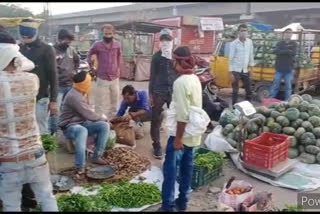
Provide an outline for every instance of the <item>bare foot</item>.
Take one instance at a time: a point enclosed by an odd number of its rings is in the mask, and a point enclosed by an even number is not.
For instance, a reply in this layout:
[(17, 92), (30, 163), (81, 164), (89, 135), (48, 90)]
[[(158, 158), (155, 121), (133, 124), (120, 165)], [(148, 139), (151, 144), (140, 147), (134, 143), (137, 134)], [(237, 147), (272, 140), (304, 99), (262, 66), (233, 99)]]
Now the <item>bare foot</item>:
[(96, 160), (91, 161), (93, 162), (91, 163), (102, 165), (107, 165), (107, 163), (104, 159), (100, 158)]

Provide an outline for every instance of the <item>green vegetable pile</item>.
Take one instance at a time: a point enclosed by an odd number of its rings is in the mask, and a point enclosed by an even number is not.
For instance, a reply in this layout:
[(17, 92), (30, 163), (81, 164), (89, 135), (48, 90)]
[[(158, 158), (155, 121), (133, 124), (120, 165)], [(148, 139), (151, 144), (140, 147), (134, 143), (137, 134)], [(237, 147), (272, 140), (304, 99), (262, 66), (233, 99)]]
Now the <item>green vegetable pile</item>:
[(92, 212), (111, 211), (111, 207), (126, 208), (139, 208), (146, 205), (150, 204), (154, 204), (161, 201), (161, 192), (155, 184), (141, 183), (137, 183), (121, 182), (117, 184), (105, 184), (101, 185), (101, 188), (96, 196), (86, 196), (77, 194), (65, 195), (59, 197), (58, 202), (59, 211), (64, 212)]
[[(320, 100), (314, 99), (311, 95), (305, 94), (303, 95), (292, 95), (287, 102), (275, 103), (269, 106), (269, 108), (262, 106), (256, 108), (257, 112), (253, 117), (258, 117), (261, 119), (256, 122), (250, 121), (247, 125), (248, 136), (246, 136), (246, 139), (251, 139), (259, 136), (262, 127), (263, 132), (269, 132), (288, 135), (290, 144), (289, 153), (289, 158), (298, 158), (301, 162), (311, 164), (317, 163), (320, 164)], [(240, 135), (241, 135), (239, 126), (235, 126), (232, 122), (226, 125), (222, 122), (223, 130), (223, 134), (231, 145), (239, 143)]]
[(46, 134), (42, 135), (41, 134), (41, 139), (43, 146), (45, 150), (45, 151), (50, 152), (54, 151), (56, 150), (58, 146), (56, 141), (56, 137)]
[(70, 195), (63, 195), (58, 198), (58, 207), (60, 212), (96, 212), (111, 211), (111, 209), (109, 205), (103, 200), (98, 196), (86, 196), (78, 194), (72, 194)]
[(98, 195), (108, 204), (113, 207), (126, 208), (138, 208), (149, 204), (153, 204), (161, 201), (161, 193), (157, 186), (153, 184), (143, 183), (133, 183), (124, 182), (114, 185), (110, 184), (102, 185), (102, 189)]
[(218, 168), (219, 168), (223, 165), (224, 161), (224, 157), (223, 153), (213, 152), (215, 151), (210, 151), (210, 152), (203, 154), (197, 154), (194, 162), (196, 166), (200, 166), (204, 167), (209, 171), (213, 171)]

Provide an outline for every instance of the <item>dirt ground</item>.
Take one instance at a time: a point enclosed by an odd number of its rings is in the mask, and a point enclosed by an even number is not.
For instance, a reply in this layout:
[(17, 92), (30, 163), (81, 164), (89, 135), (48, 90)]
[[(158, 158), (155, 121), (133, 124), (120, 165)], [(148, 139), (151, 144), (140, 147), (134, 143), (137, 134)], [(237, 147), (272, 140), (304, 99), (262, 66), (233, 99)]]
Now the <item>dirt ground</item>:
[[(223, 175), (218, 179), (205, 186), (199, 188), (191, 193), (188, 211), (217, 211), (217, 206), (218, 196), (217, 191), (222, 188), (223, 184), (232, 176), (234, 176), (238, 179), (244, 180), (252, 184), (256, 191), (267, 191), (272, 193), (274, 205), (280, 208), (284, 208), (285, 204), (289, 204), (292, 205), (297, 203), (297, 192), (292, 190), (273, 186), (258, 180), (243, 173), (236, 168), (231, 161), (228, 161), (223, 168)], [(137, 142), (137, 146), (135, 150), (139, 153), (147, 157), (151, 160), (153, 165), (161, 167), (162, 161), (154, 159), (151, 154), (152, 144), (149, 133), (150, 127), (150, 123), (145, 123), (144, 126), (145, 137)], [(73, 166), (74, 156), (69, 154), (61, 148), (59, 148), (55, 157), (48, 157), (51, 161), (51, 168), (52, 172)], [(121, 81), (121, 88), (127, 84), (131, 84), (137, 89), (148, 89), (148, 82), (131, 82)], [(225, 97), (228, 101), (231, 94), (231, 90), (223, 90), (220, 95)], [(165, 131), (161, 133), (161, 142), (164, 148), (165, 148), (167, 137)], [(160, 206), (153, 206), (145, 211), (156, 211)], [(320, 193), (320, 189), (314, 192)], [(51, 160), (56, 159), (56, 162)], [(94, 86), (92, 91), (94, 93)]]

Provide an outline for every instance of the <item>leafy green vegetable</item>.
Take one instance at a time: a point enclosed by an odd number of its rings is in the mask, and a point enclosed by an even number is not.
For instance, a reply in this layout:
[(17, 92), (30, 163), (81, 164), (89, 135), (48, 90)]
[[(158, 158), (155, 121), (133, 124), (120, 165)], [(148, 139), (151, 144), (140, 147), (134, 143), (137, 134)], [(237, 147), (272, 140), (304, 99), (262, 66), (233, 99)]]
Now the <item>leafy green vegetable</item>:
[(97, 196), (86, 196), (78, 194), (72, 194), (70, 195), (63, 195), (59, 197), (58, 202), (58, 207), (60, 212), (101, 212), (106, 211), (104, 212), (111, 211), (111, 210), (110, 206), (101, 197)]
[(47, 152), (51, 152), (56, 150), (58, 147), (56, 140), (57, 139), (53, 136), (46, 134), (42, 135), (41, 136), (41, 140), (44, 148)]

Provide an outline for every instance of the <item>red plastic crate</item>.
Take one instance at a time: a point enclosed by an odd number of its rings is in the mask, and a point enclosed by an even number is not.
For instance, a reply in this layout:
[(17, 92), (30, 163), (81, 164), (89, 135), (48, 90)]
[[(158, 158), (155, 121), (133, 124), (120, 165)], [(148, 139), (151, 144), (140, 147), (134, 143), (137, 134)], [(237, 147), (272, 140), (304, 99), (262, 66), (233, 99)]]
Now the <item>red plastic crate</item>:
[(270, 169), (274, 167), (279, 163), (286, 160), (288, 158), (289, 142), (288, 136), (266, 132), (258, 137), (251, 140), (246, 140), (244, 146), (244, 162), (257, 167), (266, 169)]

